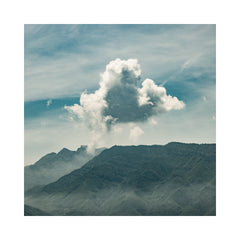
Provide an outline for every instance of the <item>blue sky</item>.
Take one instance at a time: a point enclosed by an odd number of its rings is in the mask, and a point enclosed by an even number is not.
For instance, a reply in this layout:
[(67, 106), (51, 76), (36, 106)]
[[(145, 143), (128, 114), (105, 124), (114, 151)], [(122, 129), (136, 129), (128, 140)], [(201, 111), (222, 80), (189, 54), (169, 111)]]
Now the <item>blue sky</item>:
[(82, 121), (71, 116), (63, 107), (79, 103), (80, 94), (84, 92), (92, 93), (99, 88), (100, 74), (104, 72), (107, 64), (118, 57), (123, 60), (132, 59), (137, 59), (142, 72), (139, 84), (147, 78), (153, 79), (156, 84), (164, 87), (171, 96), (175, 96), (185, 103), (185, 108), (177, 111), (172, 111), (154, 116), (153, 124), (146, 122), (137, 123), (138, 127), (142, 129), (144, 133), (134, 142), (128, 137), (133, 123), (127, 124), (120, 123), (121, 133), (112, 132), (104, 135), (104, 142), (99, 142), (99, 146), (110, 146), (116, 144), (164, 144), (170, 141), (195, 142), (216, 142), (216, 137), (216, 54), (216, 25), (25, 25), (25, 44), (24, 48), (25, 80), (25, 164), (33, 163), (46, 153), (59, 151), (64, 147), (75, 149), (81, 145), (91, 143), (91, 131)]

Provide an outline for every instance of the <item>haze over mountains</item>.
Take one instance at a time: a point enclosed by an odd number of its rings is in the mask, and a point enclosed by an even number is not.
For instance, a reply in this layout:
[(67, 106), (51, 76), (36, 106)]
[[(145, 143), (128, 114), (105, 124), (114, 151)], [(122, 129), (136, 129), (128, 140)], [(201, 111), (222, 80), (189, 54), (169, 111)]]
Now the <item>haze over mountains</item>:
[(91, 154), (87, 152), (87, 146), (82, 146), (76, 150), (78, 151), (73, 151), (63, 148), (60, 152), (56, 153), (50, 153), (44, 156), (38, 161), (32, 165), (25, 166), (24, 171), (24, 176), (25, 180), (24, 183), (25, 191), (35, 186), (41, 185), (45, 185), (55, 181), (59, 178), (84, 165), (88, 161), (96, 155), (105, 149), (101, 148), (95, 150), (95, 152)]
[[(48, 184), (44, 183), (43, 186), (37, 186), (25, 191), (25, 203), (33, 208), (51, 215), (216, 215), (216, 144), (196, 144), (170, 143), (163, 146), (158, 145), (148, 146), (114, 146), (109, 149), (99, 150), (99, 154), (94, 157), (90, 160), (86, 157), (83, 164), (75, 170), (55, 180)], [(56, 166), (56, 156), (63, 156), (64, 162), (74, 158), (78, 151), (74, 152), (67, 150), (63, 150), (56, 154), (47, 155), (36, 164), (36, 168), (39, 164), (46, 166), (42, 169), (52, 169), (48, 172), (54, 172), (54, 166)], [(25, 178), (25, 185), (32, 185), (27, 182), (31, 178)], [(53, 165), (49, 164), (52, 160)], [(40, 181), (37, 185), (41, 185)]]

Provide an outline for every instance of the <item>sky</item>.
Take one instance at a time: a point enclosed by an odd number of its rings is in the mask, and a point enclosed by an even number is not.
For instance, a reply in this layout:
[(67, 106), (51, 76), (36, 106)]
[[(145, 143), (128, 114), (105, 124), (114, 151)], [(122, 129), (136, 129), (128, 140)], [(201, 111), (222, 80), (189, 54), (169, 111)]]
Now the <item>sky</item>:
[(87, 145), (90, 152), (96, 147), (109, 147), (113, 145), (165, 144), (172, 141), (202, 143), (216, 143), (216, 25), (24, 25), (24, 119), (25, 151), (25, 165), (34, 163), (47, 153), (60, 151), (64, 147), (75, 150), (81, 145)]

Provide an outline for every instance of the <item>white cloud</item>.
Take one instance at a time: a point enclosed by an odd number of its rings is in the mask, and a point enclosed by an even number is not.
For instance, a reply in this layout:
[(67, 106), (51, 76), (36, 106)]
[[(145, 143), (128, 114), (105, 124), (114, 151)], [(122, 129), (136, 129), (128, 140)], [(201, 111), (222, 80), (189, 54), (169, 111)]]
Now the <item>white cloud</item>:
[(150, 79), (146, 79), (142, 84), (142, 88), (138, 89), (139, 95), (139, 105), (142, 106), (147, 105), (151, 105), (154, 110), (156, 113), (161, 112), (173, 110), (177, 110), (181, 109), (186, 105), (182, 102), (184, 101), (180, 101), (176, 98), (166, 94), (166, 90), (164, 87), (158, 86), (154, 83), (154, 81)]
[(142, 84), (142, 88), (138, 88), (137, 84), (140, 78), (141, 73), (141, 69), (137, 59), (132, 59), (124, 60), (116, 59), (108, 64), (104, 73), (101, 75), (100, 88), (93, 93), (89, 94), (85, 92), (81, 94), (80, 101), (80, 105), (76, 104), (72, 106), (64, 106), (68, 111), (75, 114), (79, 119), (83, 119), (91, 130), (104, 132), (111, 129), (112, 126), (117, 123), (138, 122), (146, 121), (152, 116), (164, 112), (181, 109), (186, 105), (175, 97), (167, 95), (165, 88), (155, 84), (153, 80), (149, 79), (144, 80)]
[(153, 118), (151, 118), (149, 122), (150, 122), (150, 124), (154, 126), (155, 125), (157, 125), (157, 121)]
[(138, 140), (140, 136), (144, 134), (144, 132), (140, 127), (136, 126), (130, 130), (130, 132), (129, 139), (134, 142), (138, 142), (136, 141)]
[(115, 125), (115, 127), (114, 125), (112, 129), (113, 133), (118, 134), (122, 133), (123, 129), (120, 127)]
[(47, 108), (48, 107), (52, 104), (52, 100), (50, 99), (49, 99), (46, 104)]

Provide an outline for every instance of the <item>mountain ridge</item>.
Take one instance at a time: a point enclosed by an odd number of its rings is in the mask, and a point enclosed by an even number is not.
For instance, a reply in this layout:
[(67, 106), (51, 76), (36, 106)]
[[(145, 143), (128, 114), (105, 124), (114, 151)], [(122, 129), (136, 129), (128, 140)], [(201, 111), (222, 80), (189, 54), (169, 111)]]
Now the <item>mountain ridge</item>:
[[(187, 144), (174, 142), (164, 145), (116, 146), (104, 150), (81, 167), (60, 178), (56, 181), (48, 184), (38, 189), (32, 190), (26, 194), (26, 198), (29, 202), (29, 204), (57, 215), (63, 214), (60, 209), (67, 207), (68, 211), (63, 211), (68, 215), (74, 214), (87, 215), (120, 215), (124, 214), (157, 215), (164, 215), (169, 207), (168, 215), (190, 215), (194, 213), (197, 215), (203, 215), (208, 213), (215, 214), (215, 206), (216, 144)], [(48, 207), (45, 209), (47, 201), (54, 208), (53, 213)], [(141, 203), (138, 210), (135, 209), (136, 200)], [(153, 207), (145, 207), (148, 204)], [(97, 204), (101, 207), (97, 208)]]
[(75, 169), (79, 168), (96, 155), (100, 153), (105, 148), (100, 148), (96, 149), (94, 154), (89, 154), (87, 151), (87, 146), (82, 146), (75, 151), (70, 150), (66, 148), (61, 149), (58, 153), (49, 153), (40, 158), (38, 161), (31, 165), (24, 166), (24, 176), (25, 180), (24, 183), (25, 191), (35, 186), (40, 185), (44, 185), (57, 180), (60, 177), (70, 172)]

